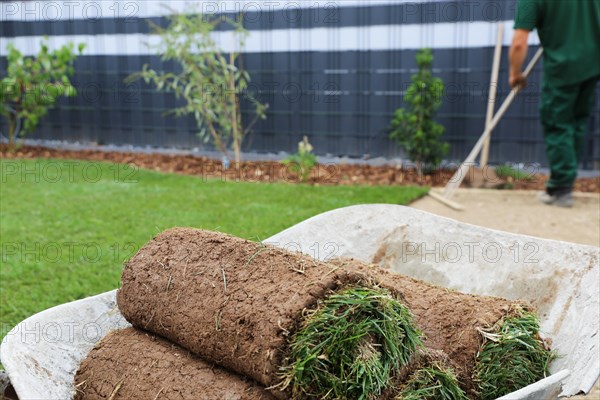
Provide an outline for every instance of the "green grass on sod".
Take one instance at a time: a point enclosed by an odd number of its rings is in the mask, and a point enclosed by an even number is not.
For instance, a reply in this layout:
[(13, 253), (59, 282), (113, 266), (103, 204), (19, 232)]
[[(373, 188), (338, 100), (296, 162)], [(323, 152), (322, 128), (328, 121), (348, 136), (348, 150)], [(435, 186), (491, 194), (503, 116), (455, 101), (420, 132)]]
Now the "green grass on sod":
[(394, 373), (409, 363), (413, 354), (417, 348), (422, 346), (421, 334), (414, 326), (410, 310), (384, 289), (351, 287), (334, 293), (322, 302), (316, 310), (308, 314), (303, 324), (290, 340), (290, 364), (285, 371), (284, 387), (291, 383), (294, 398), (347, 399), (367, 400), (380, 395), (387, 388)]
[[(221, 231), (252, 240), (261, 240), (310, 217), (329, 210), (357, 204), (374, 203), (407, 204), (427, 193), (427, 188), (402, 187), (318, 187), (305, 185), (237, 183), (137, 170), (125, 165), (67, 160), (5, 160), (0, 160), (0, 338), (18, 322), (49, 307), (113, 289), (119, 287), (122, 263), (157, 233), (175, 226), (187, 226)], [(319, 243), (304, 251), (332, 253), (331, 245)]]
[(425, 367), (418, 369), (408, 380), (395, 400), (468, 400), (466, 395), (459, 385), (458, 379), (451, 368), (446, 367), (439, 363), (435, 362)]
[(518, 308), (513, 315), (507, 318), (491, 331), (497, 332), (482, 332), (485, 341), (477, 357), (477, 361), (474, 375), (479, 387), (481, 400), (492, 400), (505, 395), (541, 380), (549, 375), (549, 365), (558, 356), (555, 352), (550, 350), (539, 335), (540, 323), (536, 315), (528, 311)]

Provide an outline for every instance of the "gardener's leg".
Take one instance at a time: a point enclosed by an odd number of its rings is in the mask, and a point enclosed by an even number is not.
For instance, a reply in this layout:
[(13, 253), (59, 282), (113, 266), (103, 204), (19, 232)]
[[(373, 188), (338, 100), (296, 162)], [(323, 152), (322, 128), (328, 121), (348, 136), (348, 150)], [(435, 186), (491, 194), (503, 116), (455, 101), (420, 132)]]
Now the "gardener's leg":
[(576, 128), (575, 139), (575, 147), (577, 159), (579, 162), (581, 159), (581, 154), (583, 150), (583, 144), (584, 138), (588, 129), (589, 120), (595, 99), (595, 92), (597, 83), (600, 77), (596, 77), (581, 84), (579, 95), (576, 102), (575, 109)]
[(550, 166), (551, 173), (550, 178), (546, 185), (548, 194), (552, 195), (571, 192), (577, 173), (577, 158), (575, 146), (576, 127), (575, 108), (579, 93), (579, 85), (573, 85), (558, 87), (551, 82), (545, 81), (543, 86), (541, 108), (541, 118), (544, 129), (544, 135), (547, 156)]

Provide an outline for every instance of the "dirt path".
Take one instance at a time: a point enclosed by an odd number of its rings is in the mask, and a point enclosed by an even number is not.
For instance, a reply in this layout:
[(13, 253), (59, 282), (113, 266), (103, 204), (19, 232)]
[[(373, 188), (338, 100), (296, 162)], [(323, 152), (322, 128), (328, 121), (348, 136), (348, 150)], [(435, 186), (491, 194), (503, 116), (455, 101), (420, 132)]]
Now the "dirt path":
[(455, 211), (428, 196), (412, 204), (415, 208), (460, 221), (499, 230), (539, 237), (591, 245), (600, 246), (600, 194), (575, 194), (575, 206), (571, 209), (547, 206), (540, 203), (536, 200), (536, 192), (526, 191), (511, 191), (460, 189), (452, 199), (465, 207), (466, 211)]
[[(600, 194), (576, 194), (574, 207), (569, 209), (547, 206), (537, 202), (536, 197), (536, 192), (524, 191), (508, 191), (465, 189), (459, 189), (452, 199), (465, 207), (466, 211), (455, 211), (428, 196), (412, 204), (412, 207), (435, 214), (468, 223), (500, 230), (550, 239), (600, 246)], [(571, 399), (594, 400), (600, 400), (600, 380), (587, 396), (576, 396)]]

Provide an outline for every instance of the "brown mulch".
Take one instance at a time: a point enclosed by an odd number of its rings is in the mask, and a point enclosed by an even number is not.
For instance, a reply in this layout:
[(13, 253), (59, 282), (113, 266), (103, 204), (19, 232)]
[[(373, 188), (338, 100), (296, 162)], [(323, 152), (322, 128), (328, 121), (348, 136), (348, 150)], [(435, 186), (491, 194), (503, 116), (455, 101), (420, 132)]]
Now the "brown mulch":
[[(295, 165), (286, 166), (277, 161), (250, 161), (241, 163), (228, 169), (224, 169), (220, 161), (191, 155), (154, 154), (125, 152), (113, 152), (97, 150), (65, 150), (32, 146), (24, 146), (13, 152), (8, 151), (7, 145), (0, 145), (0, 158), (11, 159), (27, 159), (46, 158), (69, 159), (110, 162), (133, 165), (137, 167), (162, 172), (198, 176), (208, 179), (218, 179), (235, 182), (261, 182), (268, 183), (279, 182), (300, 183)], [(308, 183), (318, 185), (362, 185), (371, 186), (410, 185), (444, 187), (455, 172), (448, 169), (439, 169), (420, 178), (414, 168), (388, 165), (384, 166), (375, 166), (360, 164), (331, 164), (319, 164), (312, 172)], [(524, 190), (542, 190), (548, 177), (541, 174), (533, 174), (526, 179), (517, 180), (510, 178), (504, 179), (494, 178), (490, 187)], [(600, 193), (600, 177), (578, 179), (574, 191)], [(462, 187), (480, 187), (483, 175), (490, 177), (490, 171), (477, 170), (467, 176)]]

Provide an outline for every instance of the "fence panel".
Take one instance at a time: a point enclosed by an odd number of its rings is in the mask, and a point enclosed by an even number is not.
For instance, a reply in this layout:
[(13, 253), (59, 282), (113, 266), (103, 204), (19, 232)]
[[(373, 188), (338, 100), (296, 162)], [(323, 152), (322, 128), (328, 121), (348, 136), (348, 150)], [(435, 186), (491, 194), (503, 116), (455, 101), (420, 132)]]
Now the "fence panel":
[[(183, 12), (193, 10), (219, 13), (233, 18), (243, 10), (244, 25), (250, 32), (249, 42), (243, 50), (243, 64), (252, 76), (252, 87), (260, 99), (269, 104), (268, 119), (257, 124), (243, 146), (246, 151), (267, 152), (292, 151), (304, 135), (308, 135), (318, 154), (392, 157), (402, 155), (401, 149), (388, 139), (388, 126), (394, 110), (403, 106), (402, 97), (416, 68), (414, 57), (419, 47), (433, 48), (435, 73), (446, 82), (445, 100), (437, 118), (446, 128), (445, 139), (452, 145), (449, 160), (460, 160), (467, 154), (483, 130), (491, 65), (498, 21), (505, 22), (506, 28), (498, 94), (500, 102), (507, 94), (507, 57), (516, 0), (448, 1), (350, 0), (302, 2), (286, 0), (282, 1), (169, 1), (169, 8)], [(198, 137), (193, 118), (174, 118), (163, 113), (177, 105), (173, 94), (161, 93), (141, 83), (125, 84), (124, 78), (148, 64), (155, 69), (174, 70), (177, 65), (162, 62), (146, 44), (152, 37), (148, 21), (166, 27), (168, 11), (162, 1), (40, 1), (0, 3), (0, 69), (6, 69), (6, 43), (13, 42), (23, 51), (34, 54), (43, 36), (48, 36), (52, 47), (69, 41), (88, 44), (84, 54), (77, 60), (74, 81), (79, 90), (78, 97), (62, 100), (30, 137), (85, 142), (193, 148), (209, 148)], [(539, 65), (530, 80), (530, 85), (518, 98), (494, 133), (490, 157), (492, 163), (517, 162), (546, 164), (542, 133), (538, 112), (541, 72)], [(599, 90), (585, 143), (582, 168), (600, 169), (600, 94)], [(216, 35), (225, 44), (230, 33), (222, 25)], [(244, 104), (244, 120), (249, 121), (251, 110), (249, 104)], [(530, 54), (535, 51), (539, 43), (534, 33)]]

